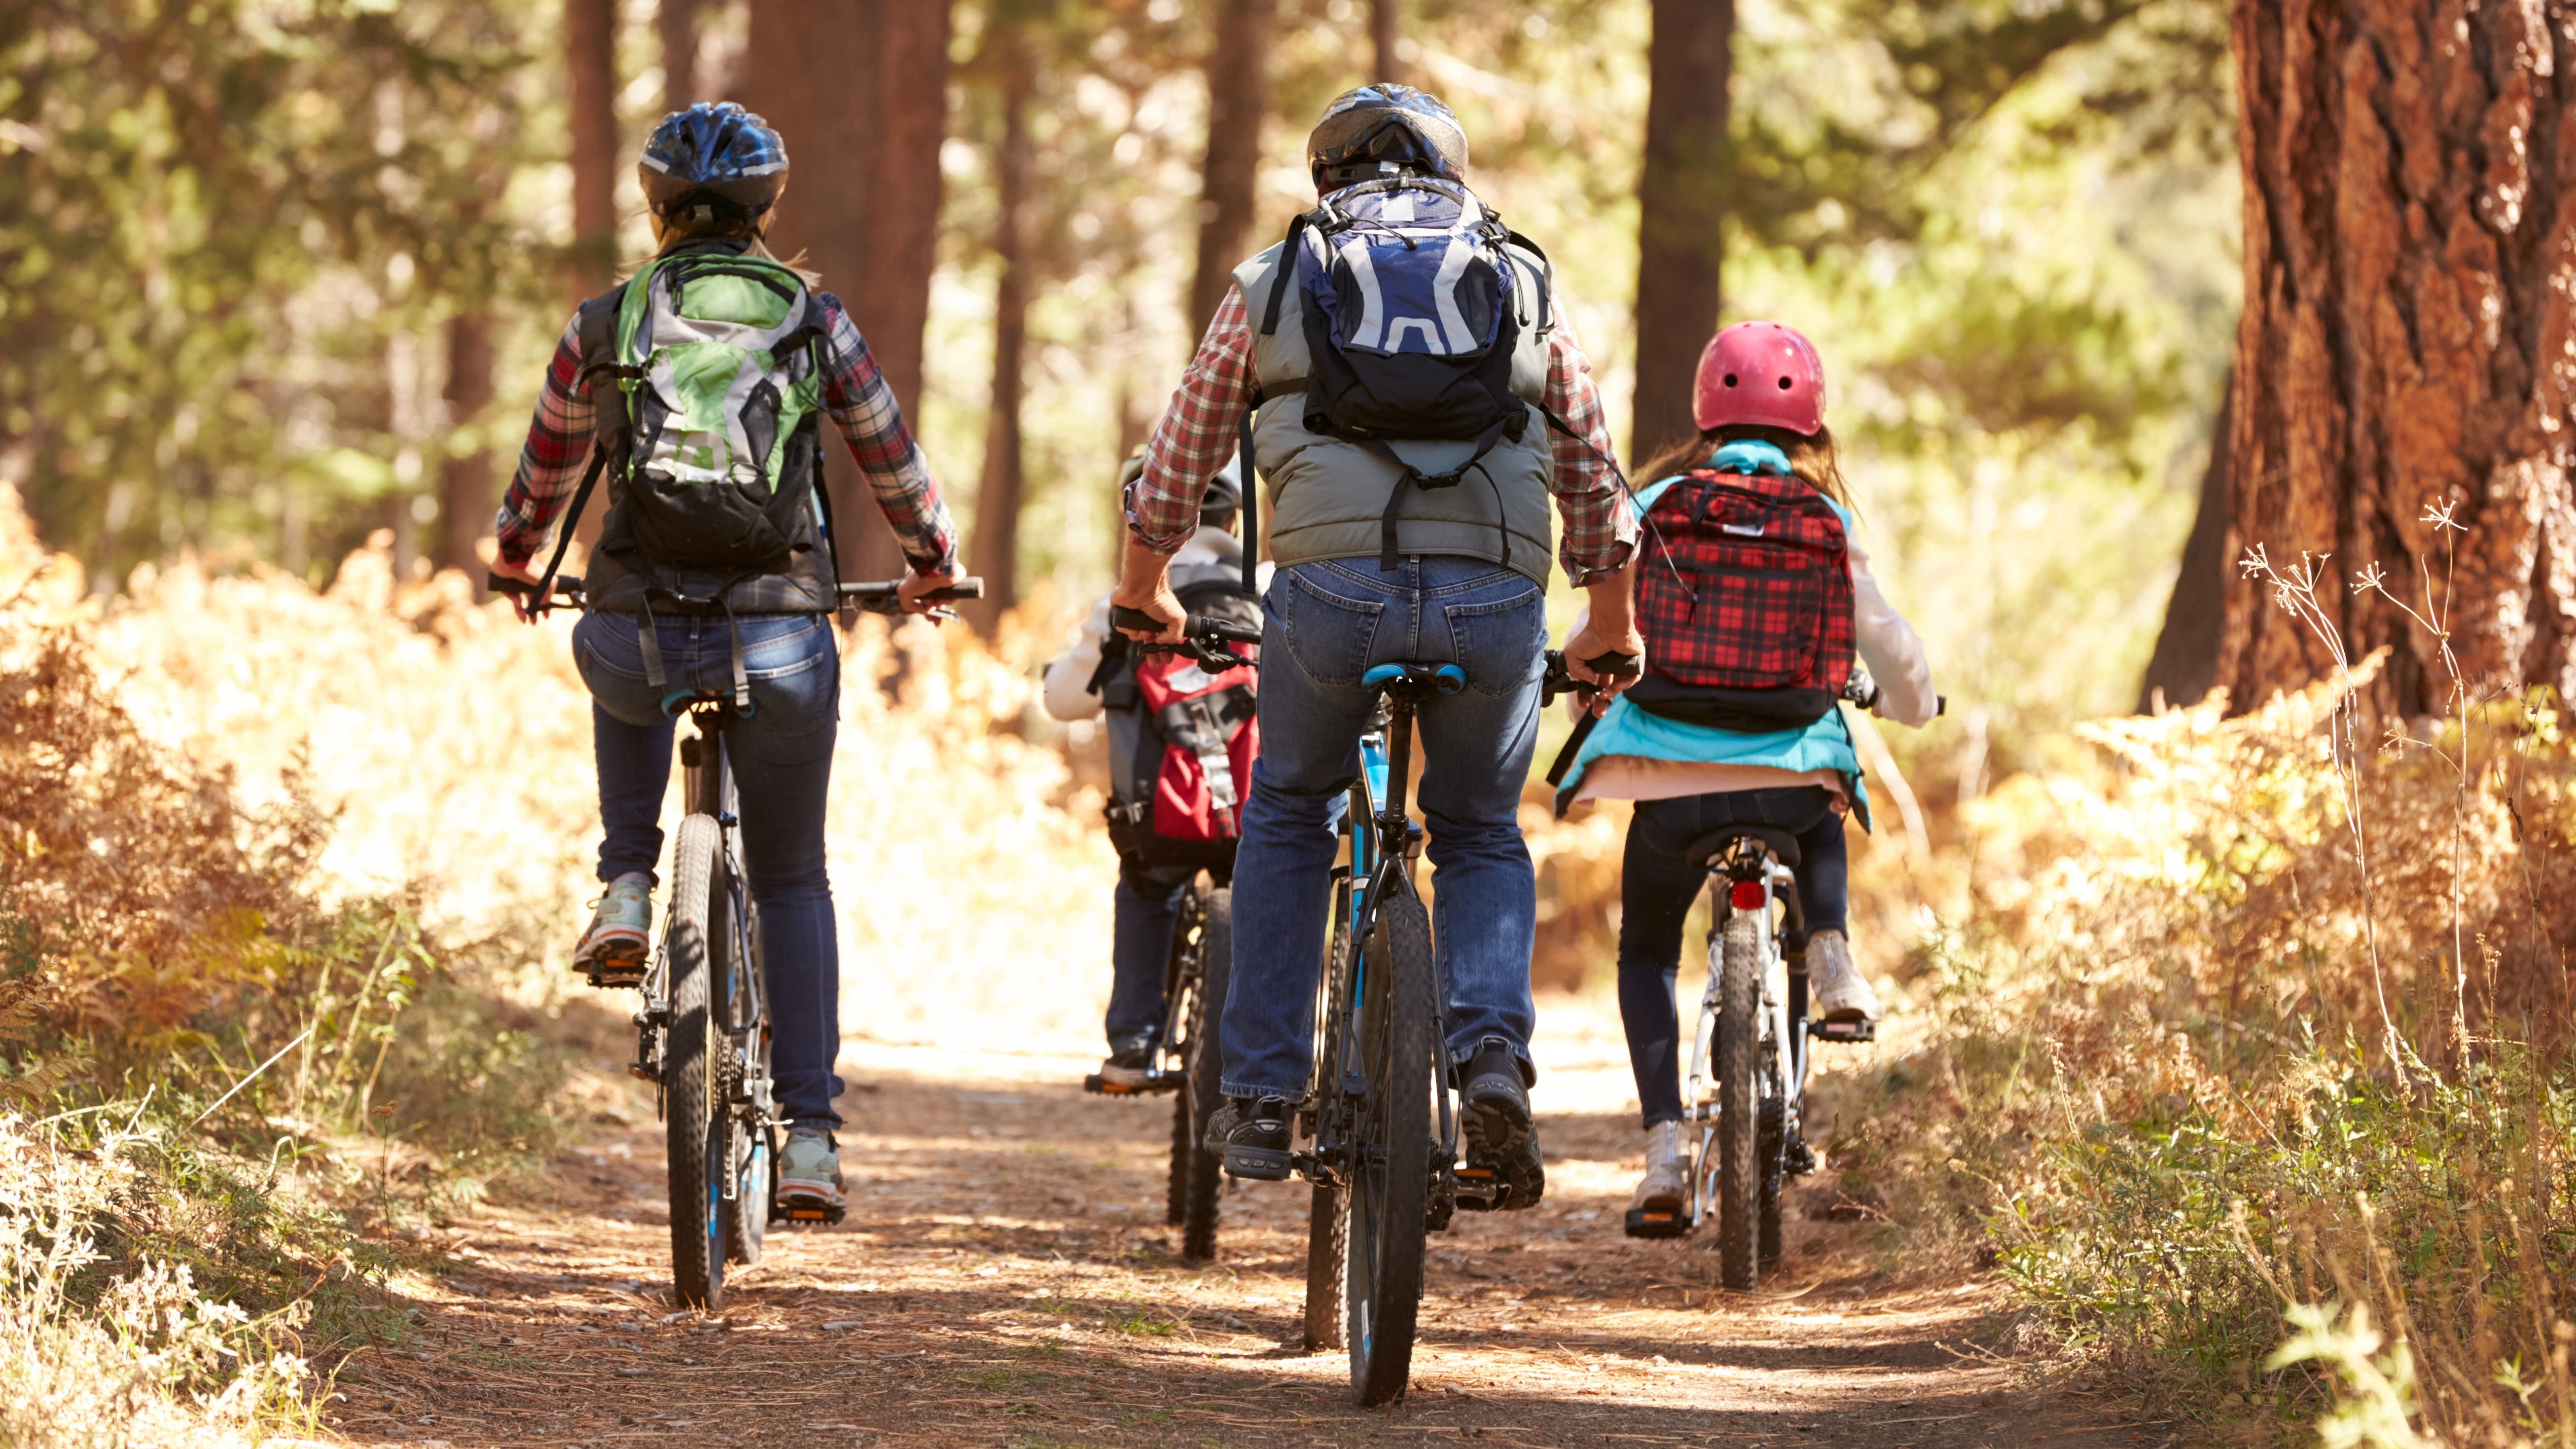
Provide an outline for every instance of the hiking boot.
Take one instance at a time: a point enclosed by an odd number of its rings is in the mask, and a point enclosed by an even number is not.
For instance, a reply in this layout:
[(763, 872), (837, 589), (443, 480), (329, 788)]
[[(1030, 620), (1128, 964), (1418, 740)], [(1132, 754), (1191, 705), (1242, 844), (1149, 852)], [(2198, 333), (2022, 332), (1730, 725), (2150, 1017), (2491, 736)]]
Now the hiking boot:
[(1499, 1201), (1488, 1205), (1519, 1211), (1535, 1206), (1544, 1195), (1545, 1177), (1521, 1065), (1509, 1043), (1491, 1037), (1478, 1046), (1464, 1074), (1462, 1126), (1467, 1148), (1465, 1178), (1482, 1178), (1506, 1189)]
[(1263, 1181), (1283, 1181), (1291, 1174), (1292, 1106), (1286, 1099), (1267, 1095), (1256, 1100), (1229, 1096), (1210, 1122), (1203, 1144), (1210, 1150), (1221, 1152), (1225, 1171), (1232, 1177)]
[(778, 1165), (777, 1194), (782, 1210), (792, 1213), (798, 1209), (838, 1212), (846, 1206), (845, 1181), (840, 1168), (836, 1142), (830, 1132), (818, 1127), (798, 1126), (791, 1129)]
[(1646, 1173), (1634, 1192), (1629, 1206), (1632, 1213), (1679, 1214), (1688, 1198), (1687, 1171), (1678, 1151), (1678, 1123), (1662, 1122), (1646, 1128)]
[(1811, 992), (1825, 1021), (1879, 1021), (1883, 1008), (1874, 990), (1852, 962), (1847, 939), (1842, 932), (1822, 931), (1809, 937), (1805, 957)]
[(572, 962), (574, 970), (605, 979), (628, 981), (641, 979), (649, 955), (652, 920), (652, 877), (642, 872), (631, 872), (615, 878), (595, 903), (594, 919), (577, 943)]
[(1145, 1090), (1153, 1080), (1153, 1051), (1150, 1044), (1140, 1043), (1130, 1047), (1114, 1051), (1103, 1061), (1096, 1075), (1099, 1090), (1115, 1092), (1133, 1092)]

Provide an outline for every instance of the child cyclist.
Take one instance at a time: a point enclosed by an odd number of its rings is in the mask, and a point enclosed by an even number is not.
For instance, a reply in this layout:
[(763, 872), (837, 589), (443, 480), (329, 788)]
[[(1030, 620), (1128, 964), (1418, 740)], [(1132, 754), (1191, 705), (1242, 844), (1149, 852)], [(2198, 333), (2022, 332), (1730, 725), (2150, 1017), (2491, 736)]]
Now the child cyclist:
[(554, 354), (517, 472), (497, 516), (496, 574), (535, 583), (534, 551), (576, 496), (576, 476), (606, 477), (609, 499), (572, 648), (591, 694), (603, 837), (597, 873), (607, 887), (574, 952), (574, 967), (604, 982), (634, 984), (643, 974), (675, 727), (665, 705), (703, 691), (734, 698), (739, 715), (727, 733), (740, 799), (747, 884), (761, 916), (778, 1105), (791, 1124), (777, 1183), (783, 1202), (837, 1209), (846, 1201), (836, 1146), (837, 934), (824, 851), (824, 809), (838, 710), (837, 582), (820, 479), (820, 415), (839, 428), (912, 567), (898, 594), (909, 612), (954, 578), (956, 531), (890, 390), (841, 304), (771, 257), (761, 238), (789, 171), (782, 139), (757, 116), (726, 102), (668, 114), (647, 141), (638, 167), (659, 250), (636, 280), (583, 303)]
[[(1132, 642), (1109, 626), (1110, 599), (1104, 594), (1081, 623), (1071, 648), (1045, 671), (1042, 701), (1051, 717), (1068, 722), (1107, 715), (1111, 776), (1108, 832), (1121, 864), (1114, 899), (1111, 994), (1105, 1018), (1108, 1053), (1097, 1076), (1102, 1087), (1130, 1092), (1147, 1086), (1165, 1017), (1166, 972), (1181, 895), (1203, 867), (1222, 885), (1231, 881), (1236, 839), (1232, 830), (1214, 831), (1215, 839), (1175, 839), (1154, 829), (1154, 797), (1167, 741), (1141, 687)], [(1174, 589), (1188, 612), (1260, 627), (1257, 598), (1243, 590), (1242, 545), (1233, 532), (1242, 501), (1238, 464), (1231, 461), (1212, 478), (1200, 504), (1198, 526), (1173, 557)], [(1121, 493), (1143, 470), (1141, 448), (1122, 470)], [(1259, 564), (1259, 581), (1265, 584), (1270, 565)]]
[[(1868, 815), (1848, 726), (1836, 704), (1854, 646), (1881, 690), (1875, 713), (1914, 727), (1938, 711), (1922, 642), (1879, 589), (1852, 529), (1854, 517), (1823, 415), (1824, 374), (1808, 340), (1780, 324), (1750, 321), (1725, 328), (1704, 349), (1694, 387), (1695, 437), (1644, 467), (1635, 506), (1645, 525), (1639, 613), (1647, 675), (1601, 716), (1558, 796), (1560, 810), (1584, 798), (1636, 800), (1624, 853), (1617, 993), (1647, 1136), (1647, 1169), (1630, 1209), (1678, 1213), (1689, 1191), (1678, 1145), (1680, 1034), (1674, 992), (1685, 918), (1708, 877), (1683, 854), (1692, 839), (1728, 824), (1764, 824), (1790, 833), (1800, 849), (1797, 883), (1807, 933), (1803, 955), (1813, 997), (1827, 1020), (1877, 1020), (1882, 1005), (1850, 959), (1844, 814)], [(1818, 641), (1807, 654), (1780, 645), (1793, 638)]]

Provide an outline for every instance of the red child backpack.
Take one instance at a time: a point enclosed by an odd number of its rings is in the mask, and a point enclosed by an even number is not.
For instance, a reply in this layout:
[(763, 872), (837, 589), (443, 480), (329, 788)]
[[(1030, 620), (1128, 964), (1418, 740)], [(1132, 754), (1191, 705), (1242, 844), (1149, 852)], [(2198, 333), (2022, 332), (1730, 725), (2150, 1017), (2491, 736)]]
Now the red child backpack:
[[(1240, 835), (1239, 807), (1259, 745), (1252, 666), (1244, 666), (1211, 675), (1195, 660), (1179, 654), (1146, 655), (1136, 666), (1135, 679), (1152, 731), (1162, 742), (1162, 757), (1151, 787), (1150, 819), (1153, 834), (1165, 840), (1192, 842), (1230, 841)], [(1239, 646), (1248, 654), (1258, 646)]]
[(1767, 443), (1739, 442), (1721, 448), (1711, 465), (1687, 472), (1665, 487), (1646, 510), (1637, 621), (1647, 646), (1645, 675), (1627, 696), (1639, 707), (1670, 718), (1741, 731), (1766, 732), (1809, 724), (1830, 712), (1850, 677), (1854, 646), (1853, 599), (1847, 533), (1841, 516), (1825, 496), (1789, 472), (1785, 454)]

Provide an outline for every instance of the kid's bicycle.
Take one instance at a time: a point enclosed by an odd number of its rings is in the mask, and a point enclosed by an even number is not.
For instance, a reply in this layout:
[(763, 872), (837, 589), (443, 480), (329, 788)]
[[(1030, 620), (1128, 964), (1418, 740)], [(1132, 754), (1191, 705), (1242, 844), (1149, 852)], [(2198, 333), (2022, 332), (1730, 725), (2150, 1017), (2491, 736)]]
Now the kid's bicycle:
[[(1231, 871), (1202, 871), (1182, 894), (1167, 971), (1164, 1026), (1157, 1036), (1147, 1082), (1138, 1088), (1111, 1084), (1095, 1073), (1085, 1078), (1085, 1091), (1106, 1095), (1174, 1094), (1171, 1158), (1167, 1188), (1167, 1222), (1182, 1228), (1184, 1261), (1202, 1262), (1214, 1257), (1223, 1156), (1203, 1142), (1207, 1125), (1222, 1104), (1218, 1041), (1232, 958)], [(1163, 644), (1129, 639), (1128, 648), (1138, 653), (1176, 652), (1190, 655), (1210, 676), (1254, 663), (1228, 646), (1259, 644), (1259, 629), (1201, 616), (1188, 617), (1181, 644)], [(1139, 611), (1116, 606), (1111, 621), (1122, 628), (1156, 629), (1160, 622)]]
[[(757, 912), (747, 892), (736, 790), (726, 746), (726, 729), (738, 717), (732, 693), (681, 691), (663, 701), (666, 714), (688, 717), (694, 729), (679, 741), (687, 810), (674, 839), (669, 910), (657, 948), (641, 973), (591, 972), (593, 986), (639, 986), (644, 1001), (632, 1018), (639, 1036), (630, 1074), (655, 1086), (666, 1131), (674, 1296), (683, 1305), (713, 1312), (723, 1306), (728, 1266), (757, 1264), (771, 1222), (838, 1222), (844, 1210), (783, 1206), (777, 1198), (774, 1168), (783, 1130), (772, 1094), (771, 1039)], [(489, 588), (525, 599), (532, 615), (582, 603), (582, 579), (558, 574), (542, 599), (529, 584), (490, 574)], [(897, 582), (841, 585), (844, 605), (881, 614), (899, 610)], [(944, 602), (981, 597), (981, 580), (966, 579), (929, 597)]]

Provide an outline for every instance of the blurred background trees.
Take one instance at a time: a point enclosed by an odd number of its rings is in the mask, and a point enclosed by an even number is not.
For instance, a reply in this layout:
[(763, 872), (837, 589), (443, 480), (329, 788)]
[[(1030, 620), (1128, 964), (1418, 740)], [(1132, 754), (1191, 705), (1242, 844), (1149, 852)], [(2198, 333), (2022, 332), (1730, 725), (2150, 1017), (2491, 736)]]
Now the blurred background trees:
[[(18, 4), (0, 6), (0, 452), (48, 540), (89, 560), (101, 589), (175, 549), (314, 575), (376, 528), (394, 529), (403, 566), (467, 565), (516, 452), (540, 369), (574, 298), (650, 247), (631, 167), (645, 129), (682, 99), (738, 98), (783, 128), (796, 169), (773, 239), (844, 298), (919, 426), (981, 569), (1032, 619), (1055, 619), (1105, 585), (1116, 542), (1115, 466), (1153, 424), (1234, 262), (1273, 240), (1310, 196), (1300, 142), (1326, 99), (1389, 71), (1447, 97), (1470, 130), (1479, 192), (1549, 253), (1630, 455), (1686, 419), (1689, 364), (1720, 321), (1776, 316), (1818, 339), (1879, 571), (1930, 636), (1959, 711), (1932, 737), (1971, 794), (2048, 725), (2134, 702), (2200, 495), (2237, 316), (2239, 208), (2226, 8), (2219, 0), (1512, 0), (871, 0), (820, 8), (757, 0), (315, 0)], [(852, 576), (892, 574), (894, 552), (836, 449), (832, 479)]]

